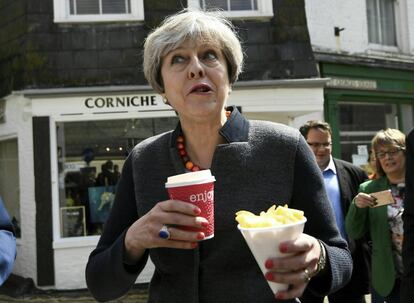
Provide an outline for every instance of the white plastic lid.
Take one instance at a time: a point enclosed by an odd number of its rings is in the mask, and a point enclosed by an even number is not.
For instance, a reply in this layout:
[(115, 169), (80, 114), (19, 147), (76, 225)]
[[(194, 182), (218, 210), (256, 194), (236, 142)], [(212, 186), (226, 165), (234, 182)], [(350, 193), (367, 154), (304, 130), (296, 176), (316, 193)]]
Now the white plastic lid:
[(166, 181), (165, 185), (167, 188), (172, 187), (183, 186), (195, 184), (201, 184), (210, 182), (214, 182), (215, 180), (214, 176), (211, 175), (211, 171), (208, 169), (205, 170), (202, 170), (194, 172), (190, 172), (182, 174), (171, 176), (167, 178), (167, 183)]

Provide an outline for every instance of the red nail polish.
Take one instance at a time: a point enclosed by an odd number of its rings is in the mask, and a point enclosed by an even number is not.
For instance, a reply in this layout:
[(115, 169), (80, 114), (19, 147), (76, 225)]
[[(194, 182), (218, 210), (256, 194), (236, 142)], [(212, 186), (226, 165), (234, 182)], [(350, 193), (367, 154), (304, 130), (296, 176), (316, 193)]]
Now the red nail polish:
[(279, 292), (275, 295), (276, 299), (282, 300), (284, 297), (285, 296), (281, 293)]
[(279, 248), (280, 252), (285, 253), (289, 252), (288, 251), (288, 245), (285, 243), (281, 243), (279, 246)]
[(191, 242), (191, 247), (193, 248), (197, 248), (198, 247), (198, 243), (197, 242), (193, 242), (192, 244)]
[(208, 227), (209, 226), (209, 222), (202, 221), (201, 224), (202, 227)]
[(205, 238), (205, 234), (203, 232), (199, 232), (198, 234), (197, 232), (197, 239), (199, 240), (203, 240)]
[(273, 268), (273, 261), (271, 260), (266, 260), (265, 265), (266, 268), (269, 269)]
[(272, 281), (274, 277), (273, 274), (274, 273), (268, 272), (265, 274), (265, 278), (270, 281)]
[(195, 215), (199, 215), (201, 212), (202, 211), (198, 208), (196, 208), (193, 210)]

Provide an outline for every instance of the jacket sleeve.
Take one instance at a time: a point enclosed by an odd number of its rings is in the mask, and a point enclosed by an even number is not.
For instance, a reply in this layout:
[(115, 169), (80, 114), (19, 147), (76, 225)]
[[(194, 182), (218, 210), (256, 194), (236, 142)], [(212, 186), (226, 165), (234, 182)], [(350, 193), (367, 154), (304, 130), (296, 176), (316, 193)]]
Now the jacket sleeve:
[[(363, 237), (368, 231), (368, 214), (369, 208), (358, 208), (355, 204), (355, 198), (351, 204), (345, 219), (345, 225), (346, 231), (351, 238), (355, 239), (359, 239)], [(359, 192), (364, 192), (364, 183), (360, 187)]]
[(336, 290), (345, 285), (350, 278), (352, 270), (352, 259), (345, 240), (341, 237), (337, 228), (333, 211), (326, 192), (322, 174), (316, 163), (314, 156), (302, 136), (300, 136), (295, 163), (294, 192), (291, 206), (303, 210), (307, 219), (305, 226), (304, 232), (322, 241), (326, 249), (327, 257), (326, 270), (313, 278), (309, 284), (306, 291), (318, 296), (324, 296)]
[(97, 301), (108, 301), (122, 296), (130, 289), (139, 274), (144, 268), (148, 258), (148, 253), (147, 251), (137, 264), (126, 264), (123, 259), (124, 253), (124, 240), (126, 231), (138, 218), (134, 190), (132, 171), (132, 158), (128, 157), (123, 168), (121, 177), (119, 181), (114, 203), (109, 217), (105, 225), (104, 230), (96, 248), (90, 255), (86, 268), (86, 280), (88, 288)]
[(14, 234), (12, 225), (8, 214), (3, 204), (3, 202), (0, 197), (0, 285), (2, 285), (7, 278), (11, 273), (16, 255), (16, 242)]

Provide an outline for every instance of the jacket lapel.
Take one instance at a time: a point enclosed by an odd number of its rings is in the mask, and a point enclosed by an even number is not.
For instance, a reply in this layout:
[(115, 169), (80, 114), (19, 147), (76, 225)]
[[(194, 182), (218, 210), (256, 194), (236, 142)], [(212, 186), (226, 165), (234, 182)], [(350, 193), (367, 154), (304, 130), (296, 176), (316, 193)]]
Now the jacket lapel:
[(346, 190), (348, 187), (347, 188), (347, 183), (346, 172), (342, 164), (334, 159), (333, 160), (336, 168), (338, 181), (339, 185), (341, 201), (341, 207), (344, 214), (345, 216), (347, 212), (349, 207), (346, 202), (349, 199), (353, 199), (347, 196)]

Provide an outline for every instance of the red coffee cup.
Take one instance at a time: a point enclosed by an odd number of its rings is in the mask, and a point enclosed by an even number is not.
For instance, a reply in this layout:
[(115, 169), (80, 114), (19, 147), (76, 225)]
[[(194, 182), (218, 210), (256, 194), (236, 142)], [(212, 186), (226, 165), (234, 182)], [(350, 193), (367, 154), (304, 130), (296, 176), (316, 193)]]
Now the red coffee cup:
[(191, 172), (183, 174), (168, 177), (167, 182), (165, 185), (169, 194), (170, 199), (178, 200), (191, 203), (199, 207), (201, 211), (200, 216), (206, 218), (210, 224), (207, 227), (200, 229), (185, 226), (179, 227), (185, 230), (202, 231), (205, 235), (205, 240), (214, 237), (214, 186), (215, 178), (211, 175), (211, 171), (207, 169), (195, 172)]

